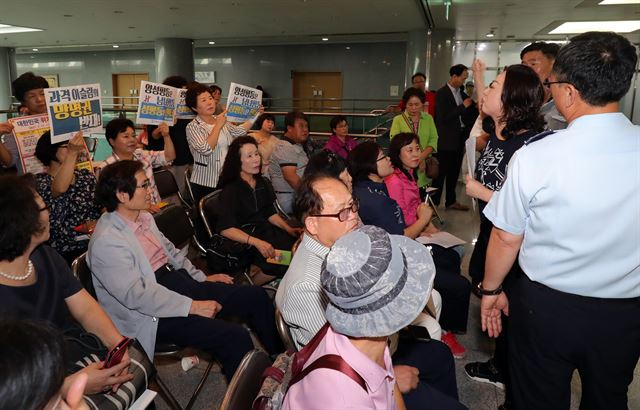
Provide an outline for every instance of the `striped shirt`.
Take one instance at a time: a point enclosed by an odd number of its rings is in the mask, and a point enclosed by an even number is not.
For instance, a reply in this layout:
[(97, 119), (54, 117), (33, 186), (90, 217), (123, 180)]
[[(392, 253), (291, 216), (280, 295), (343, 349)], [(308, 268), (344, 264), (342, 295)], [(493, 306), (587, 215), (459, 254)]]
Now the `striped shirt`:
[(315, 240), (305, 233), (303, 239), (294, 256), (289, 267), (278, 288), (276, 296), (276, 304), (289, 328), (295, 343), (298, 349), (308, 343), (317, 332), (326, 322), (324, 313), (329, 300), (321, 287), (320, 278), (322, 264), (330, 249)]
[(228, 122), (221, 129), (215, 149), (212, 149), (207, 140), (215, 125), (204, 122), (200, 117), (197, 117), (186, 126), (186, 134), (189, 147), (194, 159), (193, 171), (190, 182), (206, 187), (215, 188), (217, 184), (229, 146), (234, 138), (246, 135), (247, 131), (243, 127), (234, 125)]

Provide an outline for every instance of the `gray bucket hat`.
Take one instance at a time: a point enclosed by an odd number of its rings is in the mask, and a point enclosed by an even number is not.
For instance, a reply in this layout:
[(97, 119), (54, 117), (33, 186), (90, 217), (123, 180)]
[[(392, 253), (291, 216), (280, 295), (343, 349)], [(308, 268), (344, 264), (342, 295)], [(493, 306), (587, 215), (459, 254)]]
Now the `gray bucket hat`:
[(431, 292), (435, 275), (435, 268), (431, 255), (425, 246), (404, 236), (390, 235), (382, 229), (374, 226), (363, 226), (342, 237), (333, 245), (322, 266), (321, 283), (330, 301), (326, 311), (326, 317), (333, 329), (342, 334), (354, 337), (378, 337), (391, 335), (411, 323), (424, 308)]

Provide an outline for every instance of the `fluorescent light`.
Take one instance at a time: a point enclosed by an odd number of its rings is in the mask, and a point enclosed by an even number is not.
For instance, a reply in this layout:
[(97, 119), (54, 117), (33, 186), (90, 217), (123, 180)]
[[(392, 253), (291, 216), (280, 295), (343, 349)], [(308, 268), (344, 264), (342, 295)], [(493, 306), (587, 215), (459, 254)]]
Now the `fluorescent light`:
[(322, 41), (327, 41), (330, 39), (326, 37), (324, 37), (323, 36)]
[(640, 29), (640, 20), (626, 20), (624, 21), (590, 21), (570, 22), (566, 22), (549, 32), (549, 34), (576, 34), (591, 31), (611, 31), (619, 33), (629, 33)]
[(640, 4), (640, 0), (603, 0), (598, 3), (598, 5), (621, 5), (636, 4)]
[(215, 41), (209, 41), (208, 44), (213, 45), (215, 44)]
[(494, 37), (494, 33), (492, 32), (489, 33), (488, 34), (487, 32), (486, 37), (490, 38)]
[(31, 50), (35, 52), (39, 51), (38, 48), (34, 48)]
[(15, 26), (3, 24), (0, 24), (0, 34), (3, 34), (20, 33), (26, 32), (43, 31), (40, 29), (25, 27)]
[(119, 45), (112, 45), (113, 48), (119, 48)]

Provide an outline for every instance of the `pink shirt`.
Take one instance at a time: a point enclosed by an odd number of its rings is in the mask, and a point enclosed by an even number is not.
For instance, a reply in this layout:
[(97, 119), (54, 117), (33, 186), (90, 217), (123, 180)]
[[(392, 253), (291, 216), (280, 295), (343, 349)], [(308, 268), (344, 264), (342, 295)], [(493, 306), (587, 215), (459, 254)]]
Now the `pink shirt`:
[(141, 211), (135, 223), (125, 218), (122, 218), (133, 232), (151, 265), (153, 270), (155, 271), (168, 262), (168, 258), (166, 255), (164, 250), (157, 237), (151, 232), (150, 227), (153, 216), (147, 212)]
[(325, 354), (339, 354), (366, 381), (367, 391), (346, 375), (335, 370), (327, 369), (316, 369), (290, 388), (285, 397), (282, 410), (361, 409), (393, 410), (397, 408), (393, 396), (395, 381), (389, 349), (385, 347), (384, 360), (386, 370), (373, 361), (353, 345), (346, 336), (334, 332), (330, 327), (325, 336), (306, 363), (306, 367)]
[(421, 202), (419, 190), (416, 179), (407, 177), (400, 169), (395, 169), (394, 173), (386, 178), (385, 179), (385, 183), (390, 197), (396, 201), (402, 210), (406, 226), (409, 226), (415, 223), (417, 219), (417, 209)]
[(357, 145), (357, 141), (350, 136), (346, 136), (344, 144), (334, 133), (329, 139), (325, 145), (323, 149), (331, 151), (340, 156), (346, 160), (350, 151), (354, 149)]

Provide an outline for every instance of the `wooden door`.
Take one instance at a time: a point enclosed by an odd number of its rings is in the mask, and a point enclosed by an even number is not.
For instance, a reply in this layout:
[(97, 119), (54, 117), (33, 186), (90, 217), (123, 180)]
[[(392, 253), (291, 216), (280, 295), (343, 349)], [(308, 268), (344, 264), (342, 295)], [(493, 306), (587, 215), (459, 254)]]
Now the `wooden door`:
[(329, 112), (337, 112), (342, 110), (342, 105), (341, 101), (324, 101), (324, 99), (333, 98), (342, 99), (342, 72), (299, 72), (293, 71), (293, 89), (294, 107), (302, 111)]
[[(113, 74), (112, 76), (113, 90), (114, 96), (121, 97), (135, 97), (139, 96), (140, 82), (143, 81), (148, 81), (149, 77), (148, 73), (136, 73), (134, 74)], [(117, 106), (121, 106), (125, 105), (130, 106), (137, 106), (137, 98), (115, 98), (113, 103)]]

